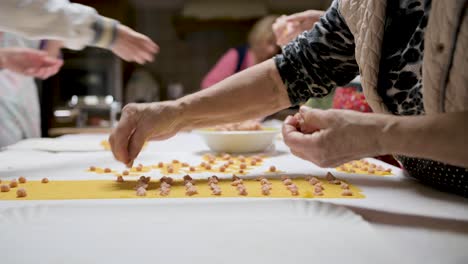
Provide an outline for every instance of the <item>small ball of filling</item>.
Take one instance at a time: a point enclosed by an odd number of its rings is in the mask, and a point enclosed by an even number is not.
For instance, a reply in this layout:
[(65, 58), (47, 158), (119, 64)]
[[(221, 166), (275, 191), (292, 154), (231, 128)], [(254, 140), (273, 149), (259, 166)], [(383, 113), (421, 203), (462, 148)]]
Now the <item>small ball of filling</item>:
[(27, 182), (26, 178), (22, 176), (18, 178), (19, 183), (23, 184)]
[(27, 195), (26, 189), (22, 188), (19, 188), (16, 192), (17, 197), (20, 198), (26, 197)]
[(41, 183), (45, 183), (44, 184), (49, 182), (48, 178), (43, 178), (41, 181)]
[(124, 180), (122, 176), (118, 176), (116, 181), (122, 183), (120, 182), (124, 182)]
[(126, 176), (129, 175), (129, 171), (128, 170), (124, 170), (122, 173), (122, 175)]
[(10, 186), (8, 185), (4, 185), (6, 184), (0, 186), (0, 192), (9, 192), (10, 190)]
[(9, 183), (10, 188), (16, 188), (18, 186), (18, 182), (14, 179), (12, 181), (11, 179), (10, 185)]
[(270, 166), (269, 171), (272, 172), (276, 172), (276, 167), (274, 166)]
[(109, 168), (105, 168), (104, 171), (106, 173), (110, 173), (111, 171), (111, 169)]
[(91, 171), (96, 171), (96, 167), (94, 166), (90, 166), (89, 169)]

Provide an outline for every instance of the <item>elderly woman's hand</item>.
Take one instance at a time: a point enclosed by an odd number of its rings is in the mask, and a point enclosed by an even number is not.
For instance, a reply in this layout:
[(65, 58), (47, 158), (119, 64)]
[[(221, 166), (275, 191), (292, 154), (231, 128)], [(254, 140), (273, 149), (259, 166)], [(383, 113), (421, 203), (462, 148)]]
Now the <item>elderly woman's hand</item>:
[(301, 158), (312, 162), (322, 167), (332, 167), (337, 166), (349, 161), (365, 157), (380, 155), (382, 151), (379, 141), (379, 136), (384, 126), (381, 118), (374, 118), (374, 114), (356, 112), (345, 110), (320, 110), (307, 107), (301, 107), (299, 115), (294, 117), (290, 116), (285, 120), (283, 127), (283, 135), (285, 142), (290, 148), (292, 153)]
[(117, 127), (112, 132), (109, 139), (112, 151), (116, 159), (130, 166), (141, 150), (146, 140), (151, 139), (162, 140), (174, 136), (181, 128), (183, 123), (182, 115), (182, 111), (179, 105), (172, 101), (142, 104), (127, 104), (122, 111), (122, 115)]
[(320, 18), (324, 13), (323, 11), (313, 10), (308, 10), (306, 11), (287, 16), (283, 15), (276, 20), (272, 27), (277, 41), (276, 42), (280, 47), (284, 46), (304, 31), (312, 29), (314, 25)]

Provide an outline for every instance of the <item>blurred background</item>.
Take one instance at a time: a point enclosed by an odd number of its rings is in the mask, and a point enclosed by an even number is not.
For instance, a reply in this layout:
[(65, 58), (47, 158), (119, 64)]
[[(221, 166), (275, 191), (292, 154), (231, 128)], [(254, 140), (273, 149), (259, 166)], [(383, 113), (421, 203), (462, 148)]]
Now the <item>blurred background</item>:
[[(199, 90), (201, 81), (223, 54), (229, 49), (246, 43), (249, 31), (257, 20), (269, 14), (290, 14), (310, 9), (324, 10), (331, 4), (330, 0), (184, 0), (81, 0), (76, 2), (91, 6), (97, 9), (102, 15), (114, 18), (148, 36), (161, 46), (161, 50), (154, 62), (143, 66), (123, 62), (110, 52), (94, 48), (88, 48), (79, 52), (67, 50), (62, 51), (65, 64), (57, 75), (39, 83), (40, 90), (42, 131), (43, 136), (56, 136), (67, 133), (100, 131), (108, 129), (115, 120), (121, 107), (130, 102), (144, 102), (174, 99)], [(328, 106), (329, 99), (324, 105)]]

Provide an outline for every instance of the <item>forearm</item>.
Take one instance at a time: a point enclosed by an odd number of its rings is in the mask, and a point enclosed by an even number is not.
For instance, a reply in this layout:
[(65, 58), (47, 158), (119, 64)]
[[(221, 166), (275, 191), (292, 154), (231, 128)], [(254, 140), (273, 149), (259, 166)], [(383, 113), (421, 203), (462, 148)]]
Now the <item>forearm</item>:
[(386, 154), (397, 154), (430, 159), (458, 166), (468, 167), (468, 112), (460, 112), (456, 113), (447, 113), (431, 115), (406, 117), (388, 116), (379, 115), (379, 118), (383, 125), (379, 139), (381, 150)]
[(182, 112), (183, 128), (190, 129), (225, 123), (236, 122), (259, 117), (263, 117), (290, 106), (290, 102), (286, 90), (273, 60), (269, 60), (232, 76), (214, 85), (208, 89), (186, 96), (175, 102), (182, 108)]
[(87, 6), (71, 3), (66, 0), (36, 0), (32, 1), (20, 0), (2, 0), (0, 6), (0, 30), (16, 33), (32, 39), (56, 39), (63, 40), (66, 47), (74, 49), (81, 49), (88, 45), (93, 45), (101, 47), (108, 47), (113, 39), (109, 36), (113, 30), (115, 22), (97, 14), (96, 10)]

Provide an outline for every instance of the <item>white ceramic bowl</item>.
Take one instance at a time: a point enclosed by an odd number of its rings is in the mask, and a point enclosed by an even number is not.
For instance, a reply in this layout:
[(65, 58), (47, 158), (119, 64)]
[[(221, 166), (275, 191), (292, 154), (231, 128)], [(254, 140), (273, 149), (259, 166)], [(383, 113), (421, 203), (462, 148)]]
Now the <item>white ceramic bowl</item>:
[(205, 142), (212, 151), (218, 152), (237, 153), (260, 152), (265, 150), (273, 145), (275, 137), (279, 132), (279, 130), (275, 128), (267, 128), (267, 129), (255, 131), (217, 131), (206, 129), (197, 131), (203, 138)]

